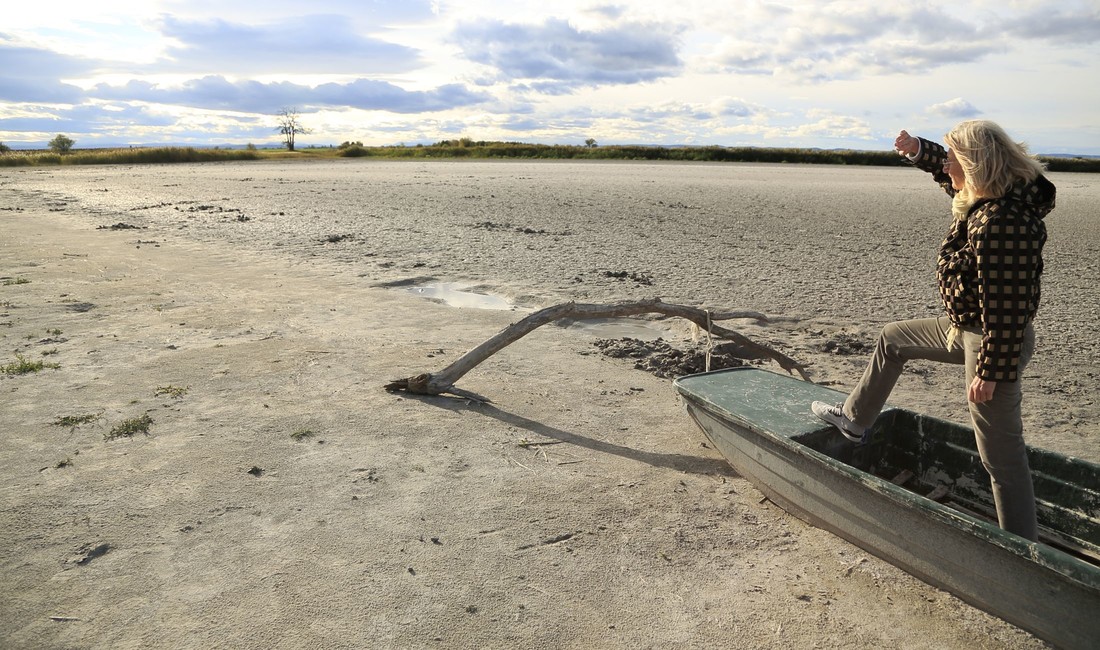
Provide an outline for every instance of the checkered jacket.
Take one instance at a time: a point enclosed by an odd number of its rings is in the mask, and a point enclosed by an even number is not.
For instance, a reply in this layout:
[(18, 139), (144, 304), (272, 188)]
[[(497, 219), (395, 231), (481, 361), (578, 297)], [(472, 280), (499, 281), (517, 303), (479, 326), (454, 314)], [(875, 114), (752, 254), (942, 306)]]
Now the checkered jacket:
[[(984, 332), (976, 370), (977, 376), (988, 381), (1016, 381), (1025, 331), (1038, 309), (1040, 298), (1040, 279), (1043, 269), (1042, 250), (1046, 240), (1044, 218), (1055, 206), (1055, 186), (1042, 175), (1032, 181), (1019, 181), (1001, 198), (980, 200), (972, 206), (965, 221), (955, 220), (940, 248), (937, 269), (938, 284), (945, 311), (953, 323), (962, 327), (979, 327)], [(947, 153), (942, 146), (922, 138), (920, 154), (911, 162), (928, 173), (953, 197), (955, 193), (948, 174), (941, 169)]]

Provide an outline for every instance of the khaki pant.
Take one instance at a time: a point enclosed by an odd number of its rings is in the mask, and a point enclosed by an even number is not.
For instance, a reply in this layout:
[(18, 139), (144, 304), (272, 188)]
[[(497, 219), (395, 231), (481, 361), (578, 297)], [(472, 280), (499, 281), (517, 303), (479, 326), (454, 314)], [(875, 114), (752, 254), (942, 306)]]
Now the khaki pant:
[[(844, 414), (858, 425), (868, 427), (873, 424), (897, 381), (907, 360), (923, 359), (965, 366), (965, 383), (958, 391), (965, 398), (967, 388), (975, 376), (982, 335), (979, 328), (962, 328), (949, 349), (947, 345), (950, 320), (946, 317), (893, 322), (883, 328), (874, 354), (859, 383), (844, 404)], [(980, 456), (992, 480), (992, 489), (1000, 527), (1033, 541), (1037, 540), (1035, 500), (1022, 429), (1020, 381), (997, 383), (991, 400), (982, 404), (968, 403)], [(1026, 332), (1020, 363), (1020, 377), (1033, 352), (1035, 339), (1033, 328), (1029, 325)]]

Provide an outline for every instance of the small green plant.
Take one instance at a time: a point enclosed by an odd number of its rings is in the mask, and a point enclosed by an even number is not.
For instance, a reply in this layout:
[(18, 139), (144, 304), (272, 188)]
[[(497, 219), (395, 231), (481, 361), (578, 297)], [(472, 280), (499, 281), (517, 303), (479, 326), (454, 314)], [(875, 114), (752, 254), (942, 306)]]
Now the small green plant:
[(58, 354), (59, 352), (57, 348), (53, 348), (51, 349), (45, 350), (41, 352), (42, 357), (43, 356), (49, 356)]
[(63, 332), (63, 331), (59, 329), (54, 328), (52, 329), (47, 329), (46, 332), (48, 335), (55, 336), (60, 336)]
[(31, 281), (22, 277), (18, 277), (16, 278), (8, 278), (4, 279), (3, 284), (5, 286), (9, 286), (27, 284)]
[(100, 419), (101, 414), (83, 414), (85, 415), (65, 416), (58, 417), (55, 421), (51, 423), (54, 426), (74, 428), (81, 425), (91, 423)]
[(104, 441), (110, 441), (125, 437), (131, 437), (140, 433), (145, 435), (149, 435), (149, 429), (153, 422), (152, 418), (147, 414), (137, 418), (132, 418), (125, 420), (104, 434)]
[(47, 364), (41, 361), (31, 361), (16, 353), (16, 361), (0, 366), (0, 374), (14, 375), (18, 375), (41, 372), (44, 369), (59, 369), (61, 365), (54, 363)]
[(315, 434), (314, 430), (308, 429), (299, 429), (291, 434), (290, 436), (293, 440), (297, 442), (301, 442), (307, 439), (312, 438)]
[(191, 386), (184, 387), (180, 387), (169, 384), (169, 385), (155, 388), (154, 396), (157, 397), (166, 395), (177, 399), (181, 398), (189, 392)]

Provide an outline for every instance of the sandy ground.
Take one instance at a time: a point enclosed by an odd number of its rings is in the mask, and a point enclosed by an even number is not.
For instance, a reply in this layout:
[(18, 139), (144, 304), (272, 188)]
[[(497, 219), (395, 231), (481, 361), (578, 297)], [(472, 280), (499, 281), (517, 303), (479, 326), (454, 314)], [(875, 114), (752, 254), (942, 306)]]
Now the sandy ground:
[[(856, 382), (878, 328), (891, 319), (935, 314), (933, 259), (947, 210), (945, 198), (917, 171), (740, 165), (336, 161), (0, 171), (0, 364), (22, 357), (60, 367), (1, 379), (0, 645), (6, 648), (713, 647), (1042, 648), (1046, 644), (775, 508), (710, 449), (679, 403), (669, 382), (601, 354), (593, 341), (624, 330), (546, 326), (489, 360), (459, 383), (495, 403), (391, 395), (380, 388), (388, 380), (439, 369), (518, 318), (515, 311), (456, 308), (425, 299), (407, 287), (431, 281), (462, 281), (529, 309), (571, 299), (598, 302), (656, 296), (684, 304), (757, 309), (781, 318), (767, 328), (735, 321), (744, 332), (810, 364), (815, 380), (843, 388)], [(1097, 241), (1100, 178), (1062, 173), (1051, 230), (1038, 355), (1028, 372), (1028, 438), (1031, 443), (1099, 461), (1095, 318), (1100, 301)], [(917, 363), (899, 385), (893, 402), (959, 421), (966, 419), (958, 370)], [(149, 434), (106, 441), (114, 427), (148, 414)], [(645, 326), (684, 346), (689, 332), (682, 323), (654, 319)], [(59, 426), (60, 417), (95, 415), (86, 425)]]

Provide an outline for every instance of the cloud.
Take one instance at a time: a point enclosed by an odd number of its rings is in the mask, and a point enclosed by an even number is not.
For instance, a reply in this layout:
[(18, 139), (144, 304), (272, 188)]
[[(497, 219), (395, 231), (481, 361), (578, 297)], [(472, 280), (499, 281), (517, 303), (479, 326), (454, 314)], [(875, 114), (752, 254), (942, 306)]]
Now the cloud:
[(83, 104), (70, 108), (26, 111), (24, 115), (8, 118), (0, 118), (0, 131), (19, 131), (23, 132), (84, 134), (93, 133), (101, 134), (124, 133), (132, 130), (135, 124), (140, 124), (144, 128), (168, 127), (176, 124), (176, 117), (156, 112), (147, 107), (122, 105)]
[(803, 141), (808, 138), (843, 139), (869, 141), (874, 141), (875, 137), (872, 128), (865, 120), (851, 116), (832, 114), (818, 115), (823, 112), (811, 111), (805, 116), (809, 119), (820, 118), (813, 122), (809, 122), (789, 129), (786, 135), (795, 141)]
[(407, 91), (387, 82), (362, 79), (348, 84), (324, 84), (315, 88), (311, 96), (310, 104), (323, 104), (373, 110), (382, 110), (400, 113), (414, 113), (439, 111), (480, 103), (488, 99), (487, 95), (470, 91), (463, 84), (447, 84), (430, 91)]
[(165, 12), (177, 15), (204, 16), (216, 16), (241, 22), (254, 21), (258, 11), (274, 20), (300, 16), (309, 7), (324, 6), (324, 13), (344, 15), (348, 20), (359, 19), (374, 27), (385, 25), (422, 23), (435, 17), (439, 0), (327, 0), (304, 3), (300, 0), (265, 0), (258, 8), (256, 4), (244, 2), (226, 2), (222, 0), (162, 0)]
[(92, 59), (67, 56), (44, 49), (16, 44), (0, 33), (0, 101), (51, 103), (77, 103), (85, 96), (80, 88), (62, 82), (60, 78), (82, 75), (98, 67), (101, 63)]
[(1087, 11), (1073, 12), (1046, 7), (1021, 16), (1004, 20), (1003, 27), (1008, 34), (1018, 38), (1047, 40), (1065, 43), (1090, 44), (1100, 42), (1100, 11), (1094, 7)]
[(738, 98), (722, 97), (706, 104), (671, 101), (651, 106), (636, 107), (626, 111), (626, 116), (634, 121), (645, 124), (659, 123), (670, 120), (677, 120), (685, 122), (702, 122), (712, 120), (722, 120), (730, 118), (741, 120), (769, 112), (765, 108), (750, 103)]
[(926, 109), (927, 113), (937, 116), (955, 118), (972, 118), (983, 113), (969, 102), (960, 97), (930, 106)]
[(453, 32), (451, 40), (459, 46), (467, 59), (496, 69), (504, 81), (529, 82), (528, 88), (547, 94), (564, 94), (578, 87), (642, 83), (678, 74), (683, 65), (677, 53), (679, 28), (656, 24), (624, 23), (602, 30), (588, 31), (577, 29), (566, 20), (551, 18), (540, 24), (510, 24), (495, 20), (462, 24)]
[(72, 104), (81, 102), (85, 98), (85, 93), (81, 88), (58, 81), (48, 80), (35, 80), (0, 76), (0, 101), (19, 103)]
[(88, 93), (92, 97), (121, 101), (137, 101), (185, 106), (197, 108), (269, 114), (285, 106), (296, 106), (303, 110), (321, 107), (345, 107), (401, 113), (431, 112), (475, 104), (487, 100), (487, 95), (470, 91), (462, 84), (449, 84), (427, 91), (408, 91), (384, 81), (361, 79), (346, 84), (328, 83), (314, 87), (286, 82), (231, 81), (221, 76), (211, 75), (176, 86), (163, 86), (145, 81), (131, 81), (123, 85), (99, 84)]
[(170, 68), (196, 73), (214, 72), (238, 75), (276, 73), (372, 74), (406, 72), (421, 66), (420, 53), (415, 49), (369, 37), (355, 31), (347, 17), (336, 15), (309, 15), (270, 24), (248, 25), (218, 20), (193, 21), (169, 16), (161, 17), (160, 28), (163, 36), (176, 42), (165, 51), (166, 60), (157, 64), (158, 69)]
[(976, 61), (1004, 47), (979, 37), (981, 33), (976, 26), (937, 9), (874, 4), (832, 3), (803, 6), (798, 12), (768, 11), (768, 21), (761, 14), (747, 17), (757, 29), (739, 29), (722, 43), (714, 57), (724, 71), (753, 75), (772, 75), (797, 81), (822, 82), (885, 74), (925, 72), (941, 66)]
[(1018, 49), (1023, 41), (1038, 40), (1083, 44), (1100, 43), (1100, 10), (1090, 5), (1056, 9), (1047, 6), (1014, 12), (1010, 6), (997, 18), (924, 5), (843, 2), (806, 4), (795, 11), (778, 11), (767, 5), (749, 5), (711, 58), (724, 71), (748, 75), (768, 75), (803, 82), (821, 83), (842, 79), (857, 79), (878, 75), (927, 73), (942, 67), (977, 62), (991, 56)]

